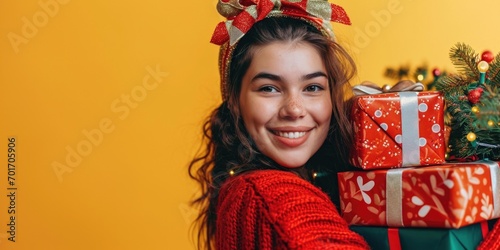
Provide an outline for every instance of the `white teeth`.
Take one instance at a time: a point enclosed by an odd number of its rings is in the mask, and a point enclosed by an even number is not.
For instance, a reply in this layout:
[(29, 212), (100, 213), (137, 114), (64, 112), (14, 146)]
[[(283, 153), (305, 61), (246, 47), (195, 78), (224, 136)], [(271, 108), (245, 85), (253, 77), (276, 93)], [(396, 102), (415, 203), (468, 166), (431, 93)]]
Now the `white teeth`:
[(294, 139), (302, 137), (307, 133), (305, 132), (278, 132), (278, 135), (282, 137)]

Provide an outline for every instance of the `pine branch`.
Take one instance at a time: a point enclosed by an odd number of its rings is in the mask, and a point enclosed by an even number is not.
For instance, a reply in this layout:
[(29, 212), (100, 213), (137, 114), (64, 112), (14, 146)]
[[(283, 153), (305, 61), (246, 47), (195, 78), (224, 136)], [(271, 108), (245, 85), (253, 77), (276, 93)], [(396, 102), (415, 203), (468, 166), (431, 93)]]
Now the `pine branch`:
[(497, 54), (495, 58), (490, 64), (489, 70), (487, 74), (487, 75), (490, 80), (490, 82), (497, 84), (500, 82), (500, 53), (498, 54)]
[(452, 62), (459, 69), (470, 78), (477, 79), (479, 78), (479, 72), (477, 68), (478, 55), (470, 46), (463, 43), (457, 43), (455, 47), (451, 49), (449, 55)]
[[(460, 71), (458, 75), (447, 75), (438, 79), (436, 85), (436, 89), (442, 92), (447, 106), (446, 111), (450, 118), (449, 123), (451, 129), (449, 139), (450, 150), (449, 155), (458, 158), (467, 158), (473, 156), (483, 159), (488, 158), (494, 160), (500, 159), (500, 55), (499, 53), (489, 65), (489, 69), (486, 73), (486, 80), (485, 84), (478, 85), (480, 78), (480, 74), (477, 68), (479, 57), (469, 45), (458, 43), (450, 51), (450, 58), (452, 62)], [(475, 139), (468, 136), (475, 136)]]
[(442, 90), (452, 89), (454, 88), (458, 88), (469, 85), (468, 79), (460, 75), (448, 75), (443, 77), (439, 78), (438, 83), (437, 81), (436, 87)]

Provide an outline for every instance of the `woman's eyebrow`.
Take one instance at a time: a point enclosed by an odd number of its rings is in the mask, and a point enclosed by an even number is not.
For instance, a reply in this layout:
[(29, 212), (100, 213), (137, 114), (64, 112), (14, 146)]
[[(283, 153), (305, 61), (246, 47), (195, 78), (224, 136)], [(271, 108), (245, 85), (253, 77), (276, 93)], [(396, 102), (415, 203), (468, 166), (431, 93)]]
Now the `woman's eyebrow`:
[(280, 81), (283, 79), (280, 76), (273, 74), (265, 72), (261, 72), (254, 76), (251, 81), (252, 82), (258, 79), (268, 79), (274, 81)]
[(315, 73), (308, 74), (302, 77), (302, 80), (308, 80), (318, 77), (327, 77), (327, 74), (323, 72), (319, 71), (317, 72), (313, 72)]
[[(277, 75), (265, 72), (260, 72), (262, 73), (259, 73), (252, 78), (252, 82), (258, 79), (268, 79), (274, 81), (280, 81), (283, 79), (278, 75)], [(303, 76), (302, 75), (301, 80), (309, 80), (318, 77), (327, 77), (327, 74), (323, 72), (319, 71), (317, 72), (311, 73)]]

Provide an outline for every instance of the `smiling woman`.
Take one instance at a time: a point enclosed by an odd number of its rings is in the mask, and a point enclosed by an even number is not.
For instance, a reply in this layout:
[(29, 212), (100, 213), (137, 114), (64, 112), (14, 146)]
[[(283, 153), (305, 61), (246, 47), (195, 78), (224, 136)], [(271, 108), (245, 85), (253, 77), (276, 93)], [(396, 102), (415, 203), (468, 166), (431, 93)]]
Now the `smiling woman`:
[[(347, 149), (350, 142), (351, 134), (343, 91), (356, 69), (349, 55), (334, 41), (329, 20), (350, 23), (343, 9), (324, 0), (303, 1), (260, 1), (255, 5), (245, 6), (236, 1), (220, 2), (222, 13), (231, 18), (229, 22), (218, 26), (211, 42), (221, 45), (220, 62), (223, 103), (209, 117), (204, 128), (206, 147), (190, 164), (190, 175), (200, 183), (203, 194), (193, 202), (201, 207), (198, 223), (199, 248), (218, 249), (368, 249), (365, 241), (357, 234), (349, 230), (347, 223), (341, 218), (329, 197), (314, 185), (314, 173), (319, 170), (332, 172), (346, 164)], [(253, 11), (262, 11), (252, 16), (265, 17), (253, 23), (246, 15)]]
[(296, 42), (276, 42), (256, 48), (251, 64), (243, 78), (240, 96), (240, 109), (245, 127), (261, 153), (271, 158), (278, 164), (284, 167), (293, 168), (302, 167), (320, 147), (327, 137), (332, 113), (332, 103), (325, 66), (318, 51), (312, 46), (306, 43), (300, 43)]

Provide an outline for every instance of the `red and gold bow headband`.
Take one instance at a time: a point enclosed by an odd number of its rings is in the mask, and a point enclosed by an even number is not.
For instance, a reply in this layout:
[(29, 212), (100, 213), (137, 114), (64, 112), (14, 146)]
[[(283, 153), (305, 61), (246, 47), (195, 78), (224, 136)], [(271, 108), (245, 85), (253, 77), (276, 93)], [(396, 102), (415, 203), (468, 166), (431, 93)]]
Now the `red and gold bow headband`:
[(350, 20), (343, 8), (337, 5), (329, 3), (328, 0), (219, 0), (217, 9), (221, 15), (227, 18), (227, 21), (220, 22), (217, 26), (212, 37), (211, 42), (218, 45), (222, 45), (219, 61), (219, 65), (221, 76), (221, 89), (223, 100), (227, 100), (226, 85), (229, 67), (233, 49), (239, 39), (245, 35), (255, 23), (269, 16), (285, 16), (308, 20), (315, 24), (323, 33), (333, 39), (333, 30), (330, 22), (335, 22), (350, 25)]

